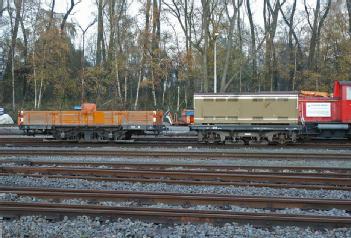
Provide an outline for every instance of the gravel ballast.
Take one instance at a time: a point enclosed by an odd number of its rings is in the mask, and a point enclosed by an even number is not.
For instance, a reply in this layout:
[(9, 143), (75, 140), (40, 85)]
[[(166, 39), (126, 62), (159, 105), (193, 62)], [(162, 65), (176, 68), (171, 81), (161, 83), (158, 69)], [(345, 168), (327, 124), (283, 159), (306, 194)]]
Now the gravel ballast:
[(159, 183), (139, 183), (121, 182), (89, 181), (81, 179), (50, 178), (44, 177), (39, 178), (14, 175), (12, 176), (0, 176), (0, 186), (38, 187), (51, 188), (76, 189), (110, 190), (140, 191), (151, 192), (165, 192), (188, 193), (201, 193), (224, 194), (230, 194), (240, 196), (256, 196), (279, 197), (313, 198), (318, 199), (351, 199), (351, 192), (339, 190), (316, 190), (294, 189), (281, 189), (262, 187), (223, 186), (182, 185)]
[[(215, 165), (229, 165), (238, 166), (242, 165), (251, 166), (300, 166), (323, 167), (351, 168), (351, 160), (346, 159), (342, 160), (332, 161), (323, 159), (319, 160), (313, 159), (290, 160), (284, 159), (249, 159), (245, 158), (241, 159), (230, 159), (216, 158), (206, 159), (172, 158), (173, 159), (165, 158), (158, 158), (148, 157), (142, 158), (138, 157), (134, 158), (117, 157), (81, 156), (1, 156), (0, 161), (27, 162), (33, 161), (68, 162), (101, 162), (114, 163), (112, 162), (121, 163), (145, 163), (190, 164)], [(178, 151), (184, 151), (183, 149)]]
[(22, 217), (18, 220), (8, 221), (3, 221), (2, 225), (4, 237), (8, 238), (13, 237), (26, 237), (30, 238), (34, 237), (53, 238), (99, 237), (168, 237), (172, 238), (189, 237), (246, 237), (254, 238), (265, 237), (306, 238), (319, 238), (326, 237), (330, 238), (345, 237), (351, 237), (351, 229), (345, 228), (334, 229), (314, 230), (310, 228), (288, 227), (282, 227), (276, 226), (269, 229), (261, 228), (255, 228), (250, 225), (239, 225), (235, 223), (228, 223), (223, 226), (216, 226), (209, 224), (192, 224), (166, 225), (133, 221), (129, 219), (119, 219), (115, 222), (109, 221), (101, 221), (98, 219), (93, 219), (86, 217), (78, 217), (74, 219), (70, 219), (66, 218), (60, 221), (51, 222), (41, 217), (26, 216)]

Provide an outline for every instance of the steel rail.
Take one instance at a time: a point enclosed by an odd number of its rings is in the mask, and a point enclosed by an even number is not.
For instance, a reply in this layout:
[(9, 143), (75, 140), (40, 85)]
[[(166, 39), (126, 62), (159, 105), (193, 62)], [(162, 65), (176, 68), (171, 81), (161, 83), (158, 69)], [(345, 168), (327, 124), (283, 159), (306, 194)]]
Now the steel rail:
[(170, 137), (166, 138), (162, 137), (150, 138), (135, 138), (130, 140), (110, 141), (106, 140), (100, 141), (81, 141), (59, 140), (55, 140), (51, 138), (47, 138), (43, 137), (42, 138), (34, 137), (0, 137), (0, 145), (10, 145), (23, 146), (27, 145), (38, 146), (60, 146), (64, 145), (71, 146), (82, 146), (80, 147), (88, 146), (95, 146), (99, 147), (104, 145), (123, 146), (130, 146), (157, 145), (161, 145), (165, 146), (170, 147), (193, 145), (197, 145), (201, 146), (205, 144), (198, 143), (197, 138), (187, 137)]
[[(78, 179), (90, 181), (116, 182), (144, 183), (161, 183), (170, 184), (185, 185), (212, 186), (227, 186), (260, 187), (267, 187), (281, 189), (289, 189), (293, 188), (295, 189), (318, 190), (334, 190), (351, 191), (351, 187), (347, 186), (320, 185), (310, 184), (300, 184), (268, 183), (246, 182), (234, 182), (212, 181), (207, 181), (185, 180), (176, 180), (154, 179), (132, 178), (117, 178), (107, 177), (85, 176), (77, 176), (49, 175), (31, 174), (27, 175), (21, 174), (16, 174), (16, 176), (21, 176), (37, 178), (67, 179)], [(12, 174), (6, 173), (0, 173), (0, 176), (9, 176)]]
[(228, 186), (232, 185), (241, 186), (252, 186), (271, 187), (273, 186), (282, 188), (286, 187), (293, 188), (320, 189), (330, 189), (351, 190), (351, 178), (325, 177), (321, 176), (317, 177), (313, 176), (280, 176), (274, 175), (234, 174), (212, 173), (185, 173), (174, 171), (154, 172), (156, 171), (118, 170), (96, 169), (57, 168), (53, 167), (44, 168), (42, 167), (2, 167), (0, 176), (18, 175), (36, 177), (60, 178), (81, 179), (98, 181), (129, 182), (164, 183), (195, 185), (215, 185)]
[(102, 166), (106, 167), (110, 167), (114, 169), (145, 170), (150, 170), (154, 171), (156, 170), (185, 172), (204, 173), (202, 172), (240, 173), (244, 173), (248, 174), (252, 173), (257, 174), (292, 175), (324, 176), (347, 177), (351, 176), (351, 168), (329, 167), (303, 166), (262, 166), (240, 165), (195, 164), (173, 163), (152, 163), (108, 162), (93, 162), (51, 161), (41, 161), (25, 160), (9, 159), (0, 161), (1, 164), (12, 163), (19, 165), (40, 166), (62, 166), (66, 167), (70, 166), (77, 167), (98, 167)]
[(10, 148), (0, 148), (0, 156), (75, 156), (105, 156), (114, 157), (118, 156), (129, 157), (157, 157), (166, 159), (173, 158), (188, 158), (186, 157), (201, 159), (228, 158), (226, 159), (278, 159), (304, 160), (308, 159), (313, 160), (346, 160), (351, 159), (351, 153), (334, 153), (330, 152), (318, 153), (313, 152), (309, 153), (287, 152), (270, 152), (272, 153), (249, 151), (244, 152), (214, 151), (199, 151), (195, 150), (181, 151), (175, 151), (169, 150), (165, 151), (145, 150), (122, 150), (114, 148), (39, 148), (33, 148), (14, 147)]
[[(55, 140), (45, 137), (2, 137), (0, 134), (0, 145), (11, 146), (15, 145), (18, 146), (24, 146), (28, 145), (35, 146), (45, 146), (49, 147), (60, 146), (72, 146), (85, 147), (83, 146), (99, 147), (102, 145), (108, 145), (128, 147), (143, 146), (154, 146), (156, 145), (164, 147), (184, 147), (191, 146), (205, 148), (228, 148), (232, 147), (236, 148), (257, 147), (266, 147), (269, 145), (255, 144), (250, 145), (234, 144), (207, 144), (198, 142), (196, 137), (190, 136), (185, 136), (181, 137), (177, 136), (141, 137), (137, 137), (130, 140), (123, 141), (123, 140), (115, 142), (113, 141), (103, 141), (87, 142), (83, 141)], [(316, 148), (343, 149), (351, 149), (351, 144), (347, 141), (330, 141), (326, 142), (316, 141), (314, 142), (305, 142), (283, 145), (278, 145), (279, 147), (290, 148), (288, 147), (301, 148)]]
[(168, 192), (145, 192), (125, 191), (103, 190), (70, 189), (50, 188), (16, 187), (0, 187), (0, 193), (12, 193), (21, 196), (39, 197), (40, 198), (59, 200), (76, 198), (84, 200), (103, 201), (137, 201), (144, 204), (157, 203), (162, 203), (182, 205), (200, 205), (207, 204), (224, 206), (229, 205), (235, 205), (243, 207), (274, 209), (294, 208), (307, 209), (343, 209), (349, 211), (351, 210), (351, 200), (329, 199), (284, 198), (257, 196), (243, 196), (229, 195), (207, 194), (174, 193)]
[(78, 216), (82, 215), (114, 218), (120, 217), (133, 218), (155, 221), (163, 223), (173, 223), (177, 222), (184, 223), (192, 222), (221, 223), (233, 222), (246, 223), (248, 222), (258, 224), (270, 225), (274, 224), (287, 225), (312, 226), (324, 227), (328, 226), (337, 227), (349, 227), (351, 224), (351, 217), (331, 216), (295, 215), (271, 213), (252, 213), (240, 212), (218, 211), (179, 209), (147, 208), (116, 207), (110, 206), (82, 205), (53, 204), (49, 203), (24, 203), (8, 201), (9, 202), (0, 202), (0, 214), (5, 217), (10, 216), (32, 215), (37, 214), (54, 217), (71, 216)]
[(163, 171), (149, 170), (133, 170), (90, 168), (53, 167), (36, 167), (18, 166), (14, 167), (6, 166), (0, 166), (0, 172), (4, 173), (19, 174), (33, 174), (38, 173), (51, 175), (55, 174), (64, 175), (87, 175), (103, 177), (130, 178), (148, 178), (153, 179), (158, 178), (164, 180), (188, 179), (189, 180), (214, 181), (235, 182), (265, 182), (286, 183), (309, 184), (326, 184), (338, 186), (351, 186), (351, 178), (347, 177), (335, 177), (323, 176), (323, 174), (316, 176), (288, 174), (284, 175), (266, 174), (254, 174), (232, 173), (210, 172), (206, 172), (202, 171), (201, 173), (192, 171), (185, 172), (174, 170)]

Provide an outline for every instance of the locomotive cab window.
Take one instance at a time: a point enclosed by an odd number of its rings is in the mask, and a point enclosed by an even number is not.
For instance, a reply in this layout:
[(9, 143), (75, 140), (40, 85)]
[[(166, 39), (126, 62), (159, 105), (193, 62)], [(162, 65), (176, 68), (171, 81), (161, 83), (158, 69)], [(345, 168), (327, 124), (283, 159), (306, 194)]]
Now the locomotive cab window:
[(346, 87), (346, 100), (351, 100), (351, 87)]

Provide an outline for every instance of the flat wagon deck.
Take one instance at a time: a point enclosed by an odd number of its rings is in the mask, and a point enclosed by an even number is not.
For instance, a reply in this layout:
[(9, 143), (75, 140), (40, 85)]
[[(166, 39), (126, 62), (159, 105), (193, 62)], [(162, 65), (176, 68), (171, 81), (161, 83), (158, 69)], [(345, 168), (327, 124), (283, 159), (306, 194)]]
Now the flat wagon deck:
[(20, 111), (18, 120), (19, 126), (27, 135), (36, 134), (46, 134), (53, 135), (55, 139), (61, 139), (78, 140), (82, 139), (86, 141), (97, 140), (117, 140), (128, 139), (134, 134), (144, 134), (148, 131), (158, 133), (162, 128), (162, 123), (163, 113), (159, 111), (97, 111), (95, 104), (83, 104), (82, 110), (78, 111)]

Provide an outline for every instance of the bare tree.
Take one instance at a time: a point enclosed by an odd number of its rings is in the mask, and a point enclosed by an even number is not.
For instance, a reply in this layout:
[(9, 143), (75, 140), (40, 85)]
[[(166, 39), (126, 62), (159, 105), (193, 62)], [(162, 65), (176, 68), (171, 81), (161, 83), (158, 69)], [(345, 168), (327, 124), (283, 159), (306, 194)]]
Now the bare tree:
[(159, 79), (156, 79), (157, 75), (156, 76), (155, 68), (159, 67), (160, 57), (160, 50), (159, 46), (160, 40), (160, 18), (161, 2), (160, 0), (159, 4), (157, 0), (153, 0), (152, 21), (152, 28), (151, 57), (152, 57), (151, 62), (151, 76), (152, 81), (151, 83), (152, 91), (153, 103), (155, 108), (157, 105), (156, 91), (155, 86), (157, 80), (159, 83)]
[(140, 71), (138, 79), (136, 94), (136, 96), (134, 105), (134, 109), (136, 110), (138, 106), (141, 82), (145, 79), (146, 75), (146, 72), (150, 71), (149, 70), (149, 65), (147, 65), (147, 61), (149, 48), (149, 44), (150, 26), (150, 18), (151, 4), (151, 0), (147, 0), (146, 2), (145, 11), (145, 25), (144, 29), (142, 33), (142, 50), (140, 62)]
[[(309, 49), (308, 62), (307, 66), (309, 70), (314, 70), (316, 66), (316, 51), (318, 56), (319, 52), (320, 34), (320, 33), (327, 15), (328, 15), (331, 4), (331, 0), (328, 0), (328, 1), (325, 7), (321, 10), (321, 5), (320, 0), (316, 0), (316, 6), (314, 10), (313, 8), (314, 13), (313, 22), (312, 24), (310, 18), (311, 13), (310, 12), (309, 7), (306, 2), (306, 0), (304, 0), (305, 10), (307, 17), (308, 25), (310, 26), (311, 32), (311, 36)], [(318, 89), (318, 84), (317, 87)]]
[(12, 34), (11, 41), (11, 47), (8, 58), (8, 62), (11, 64), (12, 90), (12, 108), (15, 112), (16, 105), (15, 100), (15, 61), (14, 56), (15, 58), (16, 44), (17, 36), (20, 23), (21, 16), (22, 0), (15, 0), (14, 4), (15, 6), (15, 13), (14, 24), (12, 18), (13, 18), (13, 14), (12, 9), (11, 9), (9, 0), (7, 2), (8, 8), (8, 12), (11, 19), (10, 18), (11, 28), (11, 36)]
[(94, 19), (89, 25), (84, 28), (82, 28), (82, 26), (78, 24), (78, 26), (80, 29), (82, 33), (82, 45), (81, 62), (81, 66), (82, 70), (81, 77), (81, 102), (84, 103), (85, 101), (85, 90), (84, 86), (85, 82), (84, 78), (85, 76), (85, 35), (89, 28), (93, 26), (96, 22), (96, 19)]
[[(288, 67), (289, 73), (289, 87), (293, 90), (295, 90), (296, 73), (297, 67), (296, 68), (297, 62), (297, 52), (295, 51), (298, 51), (298, 55), (302, 58), (303, 55), (302, 50), (294, 29), (295, 25), (294, 24), (294, 19), (296, 8), (296, 0), (294, 0), (293, 4), (292, 4), (289, 18), (287, 18), (282, 8), (280, 10), (284, 20), (289, 29), (288, 36), (288, 47), (289, 63)], [(294, 40), (297, 47), (296, 49), (294, 46)]]
[[(23, 46), (23, 51), (24, 65), (27, 65), (28, 55), (28, 32), (24, 25), (25, 11), (25, 1), (23, 1), (22, 4), (23, 4), (22, 9), (22, 11), (20, 19), (20, 24), (23, 38), (24, 48)], [(22, 96), (23, 100), (25, 98), (27, 89), (27, 77), (23, 77), (23, 81)]]
[(241, 15), (240, 8), (242, 4), (243, 1), (241, 0), (236, 0), (238, 1), (238, 5), (240, 4), (240, 6), (238, 6), (237, 22), (238, 37), (239, 53), (240, 51), (239, 60), (239, 90), (241, 93), (242, 89), (242, 58), (241, 54), (243, 51), (243, 46), (242, 25)]
[(109, 0), (108, 2), (108, 6), (109, 30), (109, 41), (107, 57), (107, 62), (112, 62), (112, 58), (114, 51), (115, 45), (115, 41), (116, 21), (117, 17), (115, 12), (116, 6), (116, 0)]
[(108, 9), (109, 31), (109, 41), (107, 53), (107, 65), (110, 75), (110, 79), (112, 82), (116, 82), (117, 86), (117, 93), (116, 97), (121, 101), (122, 97), (121, 91), (120, 76), (120, 69), (117, 55), (118, 56), (116, 44), (116, 31), (118, 27), (119, 23), (119, 13), (116, 13), (116, 5), (117, 1), (115, 0), (108, 0)]
[(103, 31), (104, 31), (103, 18), (104, 1), (102, 0), (98, 0), (98, 17), (97, 22), (98, 20), (97, 38), (96, 57), (96, 65), (101, 65), (103, 62), (105, 51)]
[(51, 29), (52, 24), (54, 19), (54, 12), (56, 0), (52, 0), (50, 12), (49, 19), (49, 23), (47, 27), (47, 29)]
[(265, 82), (270, 81), (270, 90), (272, 91), (277, 88), (277, 62), (275, 49), (274, 44), (274, 40), (276, 32), (277, 26), (278, 17), (281, 6), (287, 1), (285, 0), (281, 3), (280, 0), (275, 1), (274, 7), (272, 7), (270, 0), (264, 0), (264, 6), (263, 10), (264, 20), (265, 35), (266, 39), (265, 62)]
[[(235, 21), (239, 19), (238, 18), (239, 9), (241, 6), (243, 2), (242, 0), (238, 0), (238, 3), (236, 3), (236, 0), (231, 0), (231, 4), (234, 10), (231, 16), (230, 13), (230, 8), (229, 10), (230, 5), (228, 1), (225, 2), (226, 8), (226, 14), (229, 21), (229, 26), (228, 33), (225, 45), (225, 60), (223, 72), (221, 80), (220, 88), (220, 92), (224, 92), (228, 88), (229, 84), (227, 84), (227, 76), (230, 62), (230, 58), (232, 50)], [(238, 25), (239, 27), (239, 22)]]
[[(185, 63), (186, 73), (186, 81), (185, 94), (188, 95), (188, 91), (194, 89), (194, 82), (191, 75), (193, 67), (192, 38), (192, 20), (194, 9), (194, 0), (171, 0), (171, 3), (168, 3), (168, 1), (164, 0), (164, 3), (171, 14), (176, 17), (185, 37), (185, 41), (186, 59)], [(185, 98), (186, 105), (188, 101), (187, 98)]]

